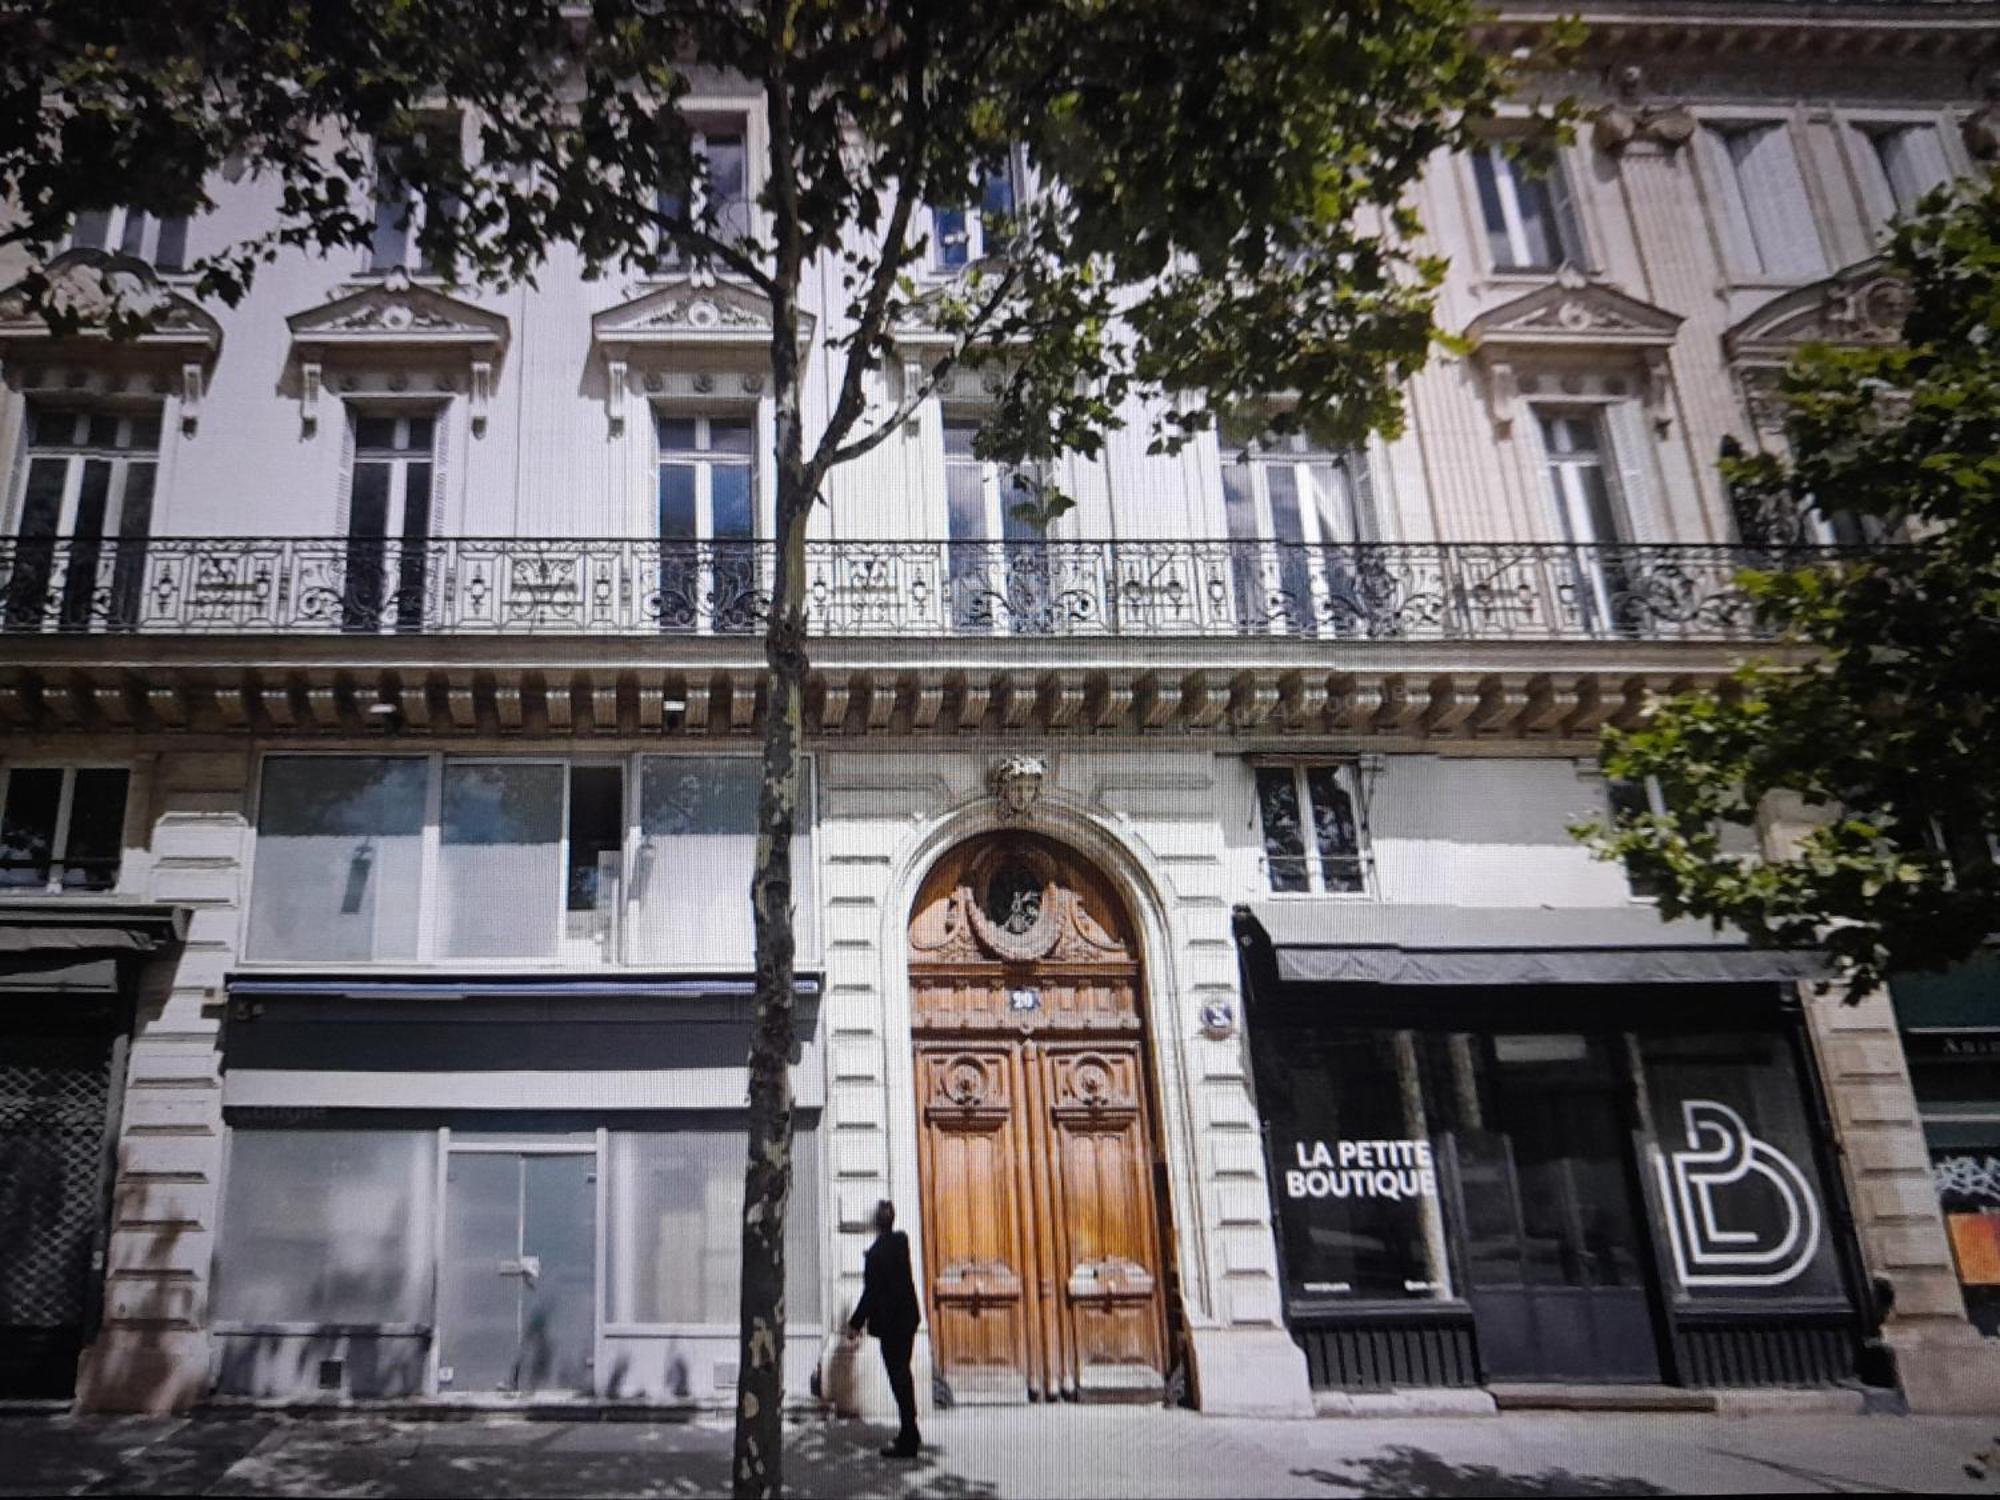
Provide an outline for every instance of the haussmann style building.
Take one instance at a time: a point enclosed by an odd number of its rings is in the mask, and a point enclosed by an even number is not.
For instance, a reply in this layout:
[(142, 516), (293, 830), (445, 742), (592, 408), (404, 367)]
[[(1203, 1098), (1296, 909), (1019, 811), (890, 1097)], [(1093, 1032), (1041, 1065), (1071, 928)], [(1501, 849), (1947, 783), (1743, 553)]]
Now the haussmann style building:
[[(1542, 176), (1497, 149), (1434, 162), (1418, 198), (1451, 272), (1440, 319), (1469, 345), (1411, 384), (1406, 435), (1347, 453), (1210, 436), (1176, 457), (1147, 456), (1141, 423), (1060, 476), (1080, 503), (1045, 535), (1019, 531), (1002, 477), (971, 454), (988, 387), (962, 374), (890, 441), (835, 475), (811, 545), (810, 821), (800, 849), (799, 1131), (786, 1364), (798, 1400), (825, 1389), (877, 1198), (902, 1205), (928, 1307), (921, 1357), (959, 1400), (1182, 1399), (1218, 1413), (1478, 1409), (1560, 1386), (1901, 1396), (1925, 1412), (2000, 1405), (1999, 981), (1860, 997), (1816, 993), (1812, 957), (1756, 951), (1700, 925), (1672, 924), (1567, 829), (1648, 788), (1605, 784), (1594, 740), (1657, 690), (1713, 683), (1758, 642), (1734, 569), (1771, 548), (1837, 540), (1733, 509), (1714, 467), (1722, 442), (1775, 443), (1774, 374), (1802, 342), (1891, 338), (1903, 300), (1876, 260), (1887, 220), (1936, 183), (1990, 168), (2000, 141), (2000, 8), (1991, 3), (1600, 2), (1574, 74), (1587, 122)], [(112, 272), (167, 304), (145, 338), (58, 340), (0, 300), (0, 1396), (119, 1411), (238, 1401), (727, 1405), (733, 1386), (762, 607), (771, 491), (766, 309), (744, 285), (682, 267), (588, 283), (559, 260), (531, 291), (456, 286), (415, 261), (404, 205), (386, 200), (370, 255), (276, 263), (238, 309), (196, 306), (181, 267), (268, 207), (247, 179), (193, 223), (113, 207), (81, 217), (54, 275)], [(724, 216), (753, 228), (763, 122), (754, 90), (707, 77), (691, 101)], [(934, 276), (983, 254), (979, 209), (933, 210)], [(1507, 2), (1484, 35), (1511, 50), (1568, 5)]]

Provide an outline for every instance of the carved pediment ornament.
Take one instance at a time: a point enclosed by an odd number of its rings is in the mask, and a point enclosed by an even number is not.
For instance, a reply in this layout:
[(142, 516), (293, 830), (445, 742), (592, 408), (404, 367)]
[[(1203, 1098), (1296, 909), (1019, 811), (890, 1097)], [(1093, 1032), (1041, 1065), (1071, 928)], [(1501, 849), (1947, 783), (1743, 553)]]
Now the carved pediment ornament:
[(1656, 425), (1664, 426), (1668, 415), (1667, 355), (1684, 318), (1599, 282), (1591, 281), (1573, 267), (1564, 267), (1552, 282), (1479, 315), (1463, 331), (1484, 374), (1489, 411), (1497, 427), (1506, 431), (1513, 419), (1521, 391), (1521, 367), (1554, 358), (1570, 364), (1636, 363), (1643, 378), (1643, 397)]
[(327, 364), (338, 364), (350, 370), (374, 364), (399, 364), (412, 355), (440, 356), (464, 361), (472, 431), (483, 434), (496, 366), (510, 341), (510, 322), (505, 316), (412, 280), (405, 270), (395, 269), (376, 280), (344, 288), (330, 301), (287, 317), (297, 363), (302, 428), (309, 434), (316, 429)]
[(1125, 945), (1107, 931), (1086, 908), (1081, 894), (1063, 883), (1057, 860), (1034, 845), (1001, 841), (967, 863), (960, 882), (916, 915), (910, 934), (913, 960), (935, 962), (997, 961), (1008, 962), (1124, 962), (1133, 957)]
[(1695, 117), (1685, 105), (1678, 102), (1644, 100), (1644, 72), (1634, 64), (1619, 69), (1616, 79), (1617, 99), (1600, 107), (1593, 116), (1592, 139), (1597, 148), (1617, 157), (1635, 146), (1651, 146), (1670, 156), (1691, 141), (1698, 127)]
[[(652, 377), (665, 368), (721, 359), (740, 370), (746, 361), (766, 362), (774, 323), (769, 301), (753, 289), (692, 272), (592, 316), (592, 342), (605, 366), (607, 419), (613, 435), (623, 432), (630, 376), (636, 370)], [(762, 372), (750, 371), (741, 377), (742, 388), (753, 395), (762, 392)], [(801, 349), (809, 344), (814, 323), (811, 313), (799, 313)], [(704, 374), (713, 390), (714, 374), (705, 370), (697, 374), (697, 385)]]
[(1723, 335), (1724, 352), (1733, 364), (1749, 367), (1785, 364), (1801, 346), (1813, 343), (1857, 345), (1893, 343), (1899, 339), (1910, 302), (1908, 285), (1878, 257), (1847, 268), (1824, 280), (1780, 294), (1753, 311)]
[[(43, 270), (49, 286), (43, 301), (76, 319), (75, 338), (108, 339), (108, 326), (117, 315), (142, 320), (146, 327), (124, 346), (139, 352), (170, 350), (179, 358), (191, 354), (212, 361), (223, 342), (220, 324), (200, 306), (162, 282), (151, 266), (135, 257), (80, 247), (55, 256)], [(26, 290), (18, 283), (0, 292), (0, 342), (47, 342), (52, 336), (42, 314), (29, 311)]]

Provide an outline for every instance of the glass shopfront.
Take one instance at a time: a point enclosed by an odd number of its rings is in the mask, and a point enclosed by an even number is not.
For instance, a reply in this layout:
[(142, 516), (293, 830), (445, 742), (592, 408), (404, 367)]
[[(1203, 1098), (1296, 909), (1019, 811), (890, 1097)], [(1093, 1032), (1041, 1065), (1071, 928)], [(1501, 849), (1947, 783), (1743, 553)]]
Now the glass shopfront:
[[(1398, 1330), (1469, 1325), (1480, 1380), (1713, 1380), (1702, 1346), (1707, 1328), (1775, 1326), (1794, 1316), (1852, 1327), (1849, 1284), (1794, 1036), (1781, 1026), (1745, 1024), (1760, 1007), (1707, 1006), (1686, 1030), (1652, 1023), (1607, 1029), (1616, 997), (1592, 1005), (1495, 990), (1481, 1004), (1462, 992), (1325, 985), (1315, 1003), (1253, 1001), (1250, 1031), (1259, 1102), (1267, 1137), (1286, 1302), (1294, 1327), (1369, 1327), (1377, 1338)], [(1800, 1383), (1801, 1369), (1773, 1367), (1768, 1383)]]

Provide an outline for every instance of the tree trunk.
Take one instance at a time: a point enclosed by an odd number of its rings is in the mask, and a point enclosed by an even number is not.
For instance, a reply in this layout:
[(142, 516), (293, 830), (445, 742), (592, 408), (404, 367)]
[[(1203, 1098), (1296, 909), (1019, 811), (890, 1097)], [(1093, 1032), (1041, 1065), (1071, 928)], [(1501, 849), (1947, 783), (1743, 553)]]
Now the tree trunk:
[(751, 891), (755, 926), (755, 985), (749, 1058), (748, 1160), (745, 1185), (740, 1310), (739, 1379), (733, 1463), (733, 1493), (742, 1500), (782, 1493), (782, 1420), (786, 1274), (784, 1234), (792, 1180), (793, 1102), (789, 1069), (794, 1037), (794, 959), (792, 845), (802, 786), (805, 653), (805, 529), (813, 498), (802, 455), (796, 301), (789, 286), (773, 299), (772, 356), (777, 458), (774, 579), (764, 642), (768, 668), (756, 858)]

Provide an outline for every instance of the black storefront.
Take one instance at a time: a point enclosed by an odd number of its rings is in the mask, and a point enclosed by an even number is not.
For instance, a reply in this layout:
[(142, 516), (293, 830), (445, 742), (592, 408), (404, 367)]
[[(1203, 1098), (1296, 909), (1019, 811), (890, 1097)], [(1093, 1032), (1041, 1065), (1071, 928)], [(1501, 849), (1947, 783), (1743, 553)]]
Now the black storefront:
[(0, 1399), (70, 1399), (79, 1360), (99, 1321), (120, 1106), (139, 968), (149, 955), (181, 940), (187, 916), (180, 909), (58, 900), (0, 903)]
[(1664, 928), (1652, 912), (1329, 912), (1324, 904), (1274, 903), (1238, 913), (1252, 1063), (1268, 1155), (1288, 1324), (1307, 1355), (1315, 1387), (1340, 1389), (1557, 1382), (1797, 1387), (1854, 1381), (1864, 1335), (1854, 1234), (1826, 1143), (1831, 1139), (1786, 960)]

